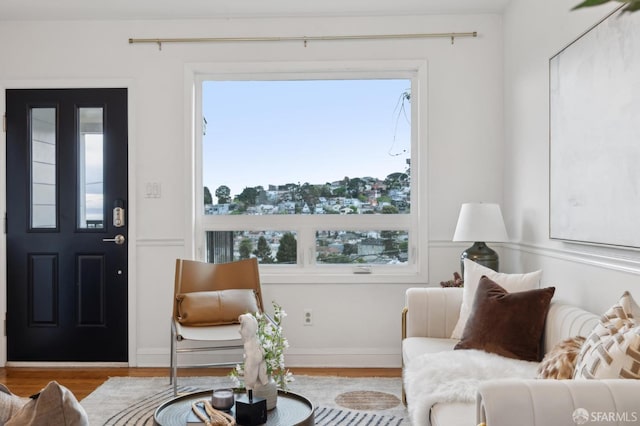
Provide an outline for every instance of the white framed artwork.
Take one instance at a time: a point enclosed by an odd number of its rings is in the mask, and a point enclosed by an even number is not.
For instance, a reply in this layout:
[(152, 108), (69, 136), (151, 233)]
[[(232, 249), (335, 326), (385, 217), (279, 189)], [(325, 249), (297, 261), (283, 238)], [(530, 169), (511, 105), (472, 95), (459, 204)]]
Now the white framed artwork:
[(549, 216), (550, 238), (571, 241), (627, 247), (640, 247), (640, 13), (628, 13), (614, 12), (551, 58), (549, 62), (550, 101), (549, 180), (550, 185)]

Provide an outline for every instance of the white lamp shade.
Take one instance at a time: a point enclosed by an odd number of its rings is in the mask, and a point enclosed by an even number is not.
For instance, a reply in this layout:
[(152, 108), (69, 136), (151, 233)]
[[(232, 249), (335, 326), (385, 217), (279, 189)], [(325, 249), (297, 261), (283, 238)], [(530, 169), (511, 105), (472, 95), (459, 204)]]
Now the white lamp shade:
[(508, 241), (508, 237), (501, 211), (500, 206), (494, 203), (464, 203), (461, 208), (455, 232), (453, 237), (453, 241), (485, 242), (503, 242)]

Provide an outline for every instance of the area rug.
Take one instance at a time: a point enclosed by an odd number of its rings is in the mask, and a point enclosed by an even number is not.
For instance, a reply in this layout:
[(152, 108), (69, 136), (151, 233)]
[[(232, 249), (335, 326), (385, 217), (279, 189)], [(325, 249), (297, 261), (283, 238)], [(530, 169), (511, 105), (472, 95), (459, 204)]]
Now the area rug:
[[(295, 380), (290, 386), (290, 391), (303, 395), (311, 401), (315, 408), (315, 421), (317, 426), (350, 425), (409, 426), (407, 411), (400, 401), (402, 378), (357, 378), (310, 376), (295, 376)], [(153, 416), (157, 407), (173, 397), (173, 390), (169, 383), (168, 377), (141, 378), (137, 377), (112, 377), (92, 393), (81, 401), (89, 417), (91, 426), (117, 426), (121, 425), (154, 426)], [(227, 377), (180, 377), (179, 382), (179, 393), (202, 391), (215, 388), (233, 387), (233, 382)]]

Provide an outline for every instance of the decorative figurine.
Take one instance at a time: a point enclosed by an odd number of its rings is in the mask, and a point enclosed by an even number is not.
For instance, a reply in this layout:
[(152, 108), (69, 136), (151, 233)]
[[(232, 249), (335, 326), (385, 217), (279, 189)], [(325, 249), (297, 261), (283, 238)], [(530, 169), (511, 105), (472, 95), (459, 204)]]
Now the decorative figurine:
[(256, 426), (266, 423), (267, 419), (267, 404), (264, 398), (253, 397), (253, 389), (258, 385), (266, 385), (269, 381), (263, 349), (257, 336), (258, 324), (256, 318), (250, 314), (244, 314), (239, 316), (240, 326), (240, 332), (244, 345), (244, 356), (245, 360), (244, 371), (244, 379), (247, 392), (246, 397), (242, 396), (236, 399), (236, 408), (235, 413), (236, 417), (236, 421), (244, 426)]
[(255, 317), (251, 314), (244, 314), (239, 316), (240, 326), (240, 334), (242, 338), (244, 346), (244, 356), (245, 360), (244, 371), (244, 379), (246, 390), (253, 390), (258, 385), (266, 385), (269, 381), (263, 349), (257, 336), (258, 323)]

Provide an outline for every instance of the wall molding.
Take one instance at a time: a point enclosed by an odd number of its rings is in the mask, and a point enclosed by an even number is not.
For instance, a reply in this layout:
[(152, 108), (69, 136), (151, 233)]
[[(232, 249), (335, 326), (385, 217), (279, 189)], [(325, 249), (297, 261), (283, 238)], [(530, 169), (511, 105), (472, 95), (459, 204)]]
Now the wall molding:
[[(640, 249), (626, 248), (620, 248), (608, 246), (557, 241), (551, 241), (562, 245), (562, 247), (552, 247), (540, 244), (522, 242), (492, 243), (490, 247), (509, 250), (586, 265), (637, 275), (640, 275)], [(469, 243), (456, 243), (444, 240), (429, 241), (429, 249), (451, 249), (469, 245)]]
[(136, 239), (136, 243), (137, 247), (184, 247), (185, 243), (185, 239), (165, 239), (143, 238), (139, 238), (141, 239)]
[(595, 246), (564, 243), (567, 247), (550, 247), (537, 244), (527, 243), (503, 243), (498, 246), (506, 249), (523, 252), (540, 256), (557, 259), (569, 262), (592, 266), (636, 275), (640, 275), (640, 252), (635, 250), (625, 250), (606, 247)]

